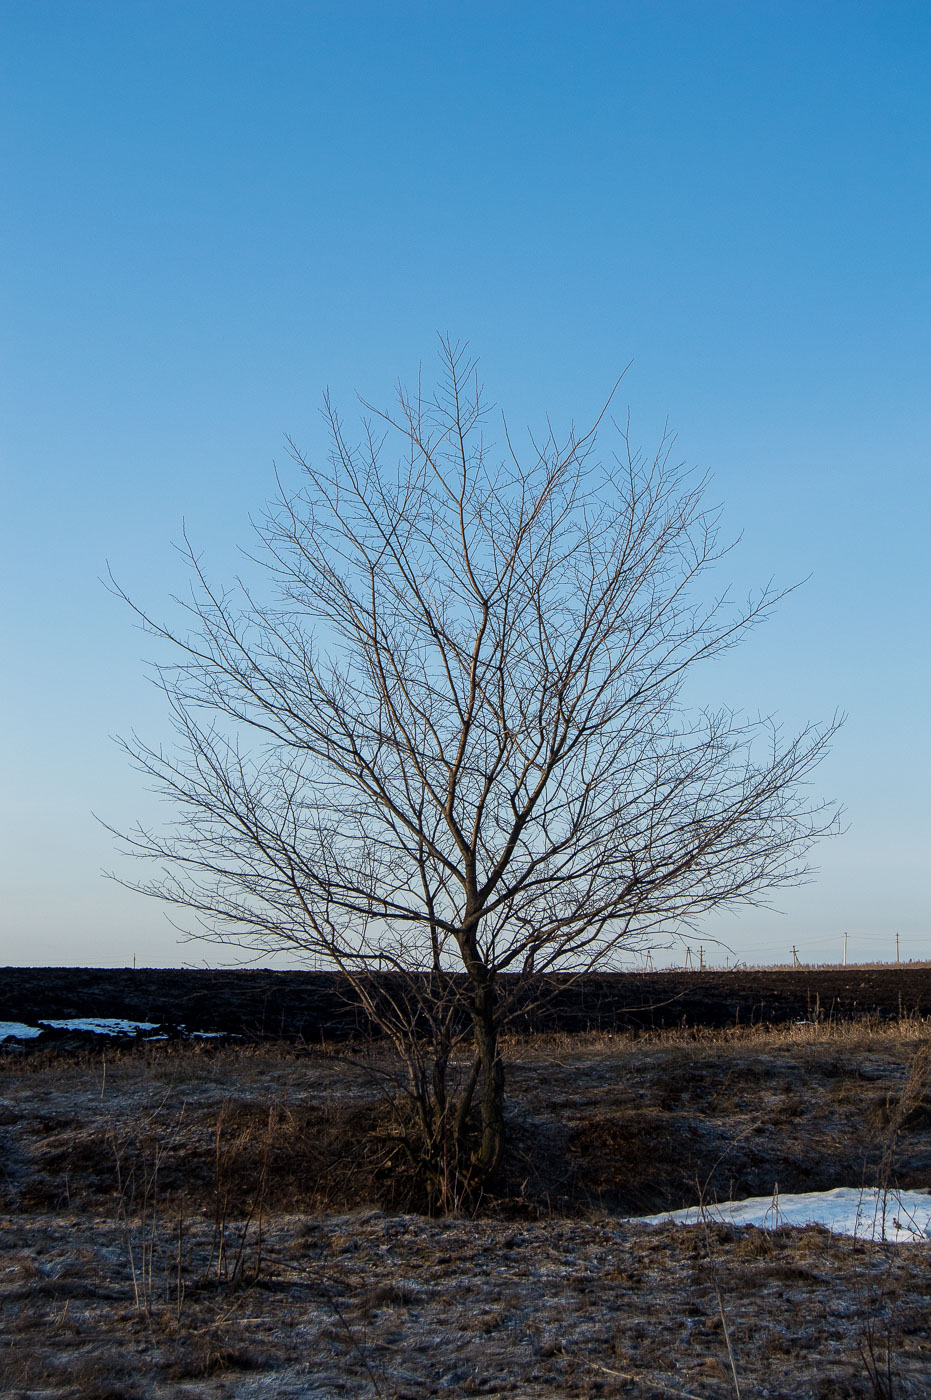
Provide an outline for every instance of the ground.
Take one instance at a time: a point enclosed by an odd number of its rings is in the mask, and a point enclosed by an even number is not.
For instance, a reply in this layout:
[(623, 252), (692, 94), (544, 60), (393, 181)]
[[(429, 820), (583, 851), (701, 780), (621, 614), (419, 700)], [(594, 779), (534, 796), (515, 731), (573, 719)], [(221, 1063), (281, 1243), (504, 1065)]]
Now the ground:
[(378, 1047), (156, 1043), (127, 1049), (12, 1051), (0, 1056), (0, 1310), (0, 1394), (31, 1400), (116, 1400), (120, 1397), (365, 1397), (372, 1396), (663, 1397), (810, 1397), (926, 1396), (931, 1390), (931, 1351), (927, 1323), (929, 1245), (874, 1245), (808, 1230), (644, 1226), (625, 1217), (710, 1199), (848, 1185), (931, 1186), (931, 1099), (926, 1076), (931, 1027), (915, 1018), (897, 1023), (515, 1039), (507, 1047), (511, 1101), (508, 1169), (474, 1216), (434, 1221), (411, 1209), (413, 1188), (396, 1161), (398, 1135), (385, 1087), (392, 1064)]
[[(910, 963), (899, 967), (888, 965), (778, 969), (741, 968), (729, 971), (586, 974), (582, 979), (550, 975), (528, 985), (525, 995), (534, 1008), (526, 1014), (523, 1030), (570, 1031), (773, 1023), (801, 1018), (846, 1019), (867, 1015), (894, 1019), (910, 1015), (931, 1015), (931, 964)], [(311, 1043), (355, 1036), (366, 1022), (344, 979), (331, 972), (241, 969), (27, 968), (0, 968), (0, 1020), (33, 1022), (38, 1018), (110, 1017), (187, 1026), (188, 1030), (243, 1033), (249, 1037), (298, 1039)]]

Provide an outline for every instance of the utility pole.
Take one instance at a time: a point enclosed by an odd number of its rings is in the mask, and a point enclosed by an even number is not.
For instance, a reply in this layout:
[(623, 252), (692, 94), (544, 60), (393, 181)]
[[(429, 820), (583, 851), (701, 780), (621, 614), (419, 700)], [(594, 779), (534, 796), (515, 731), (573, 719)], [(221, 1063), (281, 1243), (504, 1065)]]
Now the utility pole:
[(793, 962), (793, 966), (797, 969), (800, 965), (797, 953), (797, 949), (795, 945), (793, 945), (792, 950)]
[(685, 959), (684, 970), (694, 970), (692, 958), (691, 948), (687, 946)]
[(843, 966), (847, 967), (847, 949), (848, 933), (845, 931), (843, 935)]
[(700, 957), (699, 970), (703, 972), (703, 945), (700, 945)]
[(896, 941), (896, 965), (899, 966), (900, 964), (900, 936), (898, 930), (895, 935)]

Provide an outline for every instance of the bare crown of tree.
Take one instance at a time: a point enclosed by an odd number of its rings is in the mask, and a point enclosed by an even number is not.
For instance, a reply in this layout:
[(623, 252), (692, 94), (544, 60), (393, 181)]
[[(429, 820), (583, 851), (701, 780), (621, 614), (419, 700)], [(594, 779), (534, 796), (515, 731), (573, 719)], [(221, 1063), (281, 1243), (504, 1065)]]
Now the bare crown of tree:
[(290, 946), (346, 971), (367, 998), (364, 974), (374, 969), (439, 978), (420, 1005), (434, 1021), (451, 973), (465, 973), (470, 1015), (491, 1036), (505, 1014), (498, 978), (595, 967), (658, 929), (680, 929), (720, 905), (753, 900), (805, 874), (804, 853), (834, 822), (834, 811), (809, 800), (804, 782), (824, 753), (833, 724), (784, 740), (773, 723), (740, 721), (729, 709), (696, 713), (683, 702), (683, 685), (695, 666), (731, 648), (778, 600), (771, 588), (741, 609), (709, 594), (706, 573), (721, 554), (717, 513), (704, 505), (705, 484), (672, 463), (668, 438), (650, 460), (632, 451), (626, 430), (614, 424), (611, 456), (596, 455), (596, 429), (559, 441), (551, 430), (519, 449), (502, 421), (499, 446), (491, 445), (475, 366), (461, 347), (445, 342), (440, 388), (431, 396), (400, 392), (394, 412), (370, 414), (353, 438), (327, 399), (332, 451), (322, 466), (294, 451), (303, 484), (281, 495), (258, 529), (258, 559), (275, 584), (270, 602), (240, 583), (229, 593), (213, 589), (192, 549), (189, 632), (143, 621), (180, 651), (177, 664), (158, 669), (180, 740), (174, 752), (128, 744), (136, 761), (175, 802), (179, 820), (168, 832), (134, 832), (130, 848), (167, 865), (167, 874), (141, 888), (198, 913), (203, 934), (268, 948)]

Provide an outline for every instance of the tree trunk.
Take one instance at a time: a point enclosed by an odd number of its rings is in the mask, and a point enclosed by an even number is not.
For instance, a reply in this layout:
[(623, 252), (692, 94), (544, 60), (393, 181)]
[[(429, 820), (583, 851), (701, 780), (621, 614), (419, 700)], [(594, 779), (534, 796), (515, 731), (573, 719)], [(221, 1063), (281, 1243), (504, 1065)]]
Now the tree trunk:
[(481, 1121), (481, 1139), (472, 1159), (478, 1184), (485, 1181), (494, 1171), (500, 1160), (504, 1143), (504, 1071), (498, 1048), (498, 1028), (496, 1014), (496, 995), (493, 983), (486, 981), (476, 988), (472, 1011), (476, 1051), (481, 1064), (481, 1079), (479, 1101)]

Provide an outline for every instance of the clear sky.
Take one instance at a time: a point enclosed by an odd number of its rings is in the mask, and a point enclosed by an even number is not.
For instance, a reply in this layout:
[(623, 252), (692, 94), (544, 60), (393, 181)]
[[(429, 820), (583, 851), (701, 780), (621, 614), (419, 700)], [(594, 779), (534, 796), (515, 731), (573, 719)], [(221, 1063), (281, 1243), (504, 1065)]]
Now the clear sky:
[(925, 3), (685, 0), (627, 3), (261, 0), (3, 0), (0, 42), (2, 297), (3, 610), (1, 964), (173, 964), (222, 960), (208, 945), (181, 945), (162, 908), (101, 878), (102, 867), (127, 871), (92, 811), (121, 827), (158, 809), (109, 737), (136, 728), (155, 741), (169, 729), (141, 664), (152, 648), (100, 581), (108, 559), (121, 584), (155, 610), (185, 579), (175, 551), (183, 520), (215, 576), (231, 574), (289, 433), (311, 454), (325, 446), (318, 408), (324, 386), (351, 413), (355, 390), (381, 403), (433, 353), (437, 330), (472, 342), (491, 395), (519, 423), (586, 421), (621, 368), (634, 361), (619, 394), (639, 440), (652, 447), (668, 416), (683, 458), (710, 470), (731, 531), (744, 539), (727, 565), (737, 587), (810, 577), (770, 624), (702, 680), (711, 699), (801, 723), (845, 709), (850, 718), (817, 782), (846, 805), (848, 833), (818, 850), (818, 880), (779, 899), (780, 914), (749, 912), (709, 927), (749, 961), (838, 958), (845, 928), (852, 958), (902, 957), (931, 957), (927, 871), (929, 819), (929, 173), (931, 24)]

